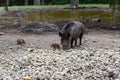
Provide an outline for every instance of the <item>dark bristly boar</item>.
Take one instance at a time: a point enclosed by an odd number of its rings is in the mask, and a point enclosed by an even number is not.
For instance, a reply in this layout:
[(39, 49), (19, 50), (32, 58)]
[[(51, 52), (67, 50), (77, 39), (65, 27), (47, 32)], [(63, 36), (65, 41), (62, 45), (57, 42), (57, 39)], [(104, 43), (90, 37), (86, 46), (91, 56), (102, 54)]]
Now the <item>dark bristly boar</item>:
[(72, 21), (68, 23), (63, 27), (61, 32), (59, 32), (59, 36), (61, 37), (61, 42), (63, 49), (68, 49), (69, 47), (73, 48), (73, 44), (75, 41), (75, 46), (77, 46), (77, 41), (79, 38), (79, 47), (81, 44), (82, 37), (83, 35), (84, 25), (81, 23), (77, 21)]

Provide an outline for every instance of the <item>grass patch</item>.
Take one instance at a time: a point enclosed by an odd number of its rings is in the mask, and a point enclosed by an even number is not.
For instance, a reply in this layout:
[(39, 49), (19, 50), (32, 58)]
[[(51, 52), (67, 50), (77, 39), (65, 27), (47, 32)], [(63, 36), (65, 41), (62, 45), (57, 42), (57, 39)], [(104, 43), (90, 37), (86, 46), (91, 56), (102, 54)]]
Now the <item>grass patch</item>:
[[(24, 15), (25, 20), (30, 21), (45, 21), (43, 20), (47, 21), (45, 20), (50, 21), (56, 21), (71, 20), (84, 20), (88, 19), (97, 18), (102, 19), (100, 20), (104, 23), (111, 23), (112, 19), (111, 21), (111, 12), (109, 11), (95, 10), (54, 10), (54, 11), (52, 10), (50, 11), (42, 11), (34, 12), (30, 12), (26, 14), (25, 13), (25, 17)], [(118, 13), (117, 12), (116, 21), (118, 23), (120, 23), (120, 14)]]
[[(112, 20), (111, 15), (112, 15), (110, 11), (94, 10), (51, 10), (47, 11), (43, 11), (29, 12), (24, 15), (25, 22), (34, 21), (56, 21), (71, 20), (84, 20), (88, 19), (97, 18), (102, 19), (100, 20), (104, 23), (112, 23)], [(68, 7), (71, 5), (41, 5), (39, 6), (13, 6), (9, 7), (9, 10), (13, 11), (12, 10), (26, 9), (30, 8), (29, 9), (35, 8), (37, 9), (44, 8), (48, 8), (53, 7), (51, 8), (58, 7)], [(109, 7), (109, 4), (79, 4), (80, 7), (87, 7), (85, 6), (90, 7)], [(120, 23), (120, 13), (116, 13), (116, 22), (119, 23)], [(4, 10), (5, 12), (4, 7), (0, 7), (0, 12), (4, 12)], [(16, 19), (13, 17), (5, 17), (8, 19)]]
[(0, 22), (0, 24), (5, 25), (13, 25), (15, 23), (11, 22)]
[[(30, 8), (44, 8), (57, 7), (69, 7), (71, 5), (67, 4), (65, 5), (36, 5), (32, 6), (34, 5), (24, 6), (9, 6), (9, 10), (11, 11), (12, 10), (16, 10)], [(80, 7), (86, 7), (84, 6), (91, 7), (109, 7), (109, 4), (79, 4)], [(0, 12), (4, 12), (5, 11), (4, 7), (0, 7)]]
[(79, 4), (80, 7), (109, 7), (109, 4)]
[[(28, 6), (9, 6), (9, 11), (17, 10), (22, 9), (26, 9), (27, 8), (32, 9), (37, 8), (35, 9), (47, 8), (54, 7), (52, 8), (57, 7), (69, 7), (69, 5), (38, 5), (32, 6), (34, 5), (30, 5)], [(5, 11), (4, 7), (0, 7), (0, 12), (4, 12)]]
[(9, 20), (13, 19), (17, 19), (17, 17), (9, 16), (2, 16), (4, 17), (1, 16), (2, 19), (6, 19)]

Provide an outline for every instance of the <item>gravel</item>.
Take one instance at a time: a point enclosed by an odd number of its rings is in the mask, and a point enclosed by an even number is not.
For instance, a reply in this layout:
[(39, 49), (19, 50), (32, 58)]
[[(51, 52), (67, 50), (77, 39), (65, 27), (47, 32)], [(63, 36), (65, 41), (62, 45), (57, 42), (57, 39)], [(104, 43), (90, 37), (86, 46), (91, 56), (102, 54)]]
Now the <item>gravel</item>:
[(87, 48), (82, 50), (75, 49), (71, 49), (66, 51), (59, 50), (53, 51), (54, 50), (41, 49), (27, 48), (26, 50), (20, 49), (17, 51), (13, 51), (10, 49), (4, 53), (0, 53), (0, 74), (0, 78), (4, 80), (22, 80), (23, 77), (27, 76), (31, 77), (32, 80), (73, 80), (119, 80), (120, 78), (120, 48), (119, 48), (112, 50), (105, 50), (99, 49), (101, 50), (95, 50)]
[[(17, 24), (9, 25), (0, 25), (0, 54), (0, 80), (22, 80), (22, 79), (27, 77), (32, 79), (33, 80), (120, 80), (120, 47), (119, 43), (120, 35), (119, 31), (110, 31), (104, 30), (94, 31), (93, 29), (87, 34), (83, 37), (83, 45), (80, 47), (74, 49), (66, 50), (68, 51), (58, 50), (54, 51), (49, 47), (51, 43), (51, 42), (55, 42), (59, 43), (60, 39), (57, 34), (51, 35), (49, 32), (46, 36), (45, 34), (41, 35), (35, 35), (31, 34), (29, 35), (23, 34), (13, 29), (9, 29), (10, 28), (8, 27), (20, 28), (22, 23), (18, 24), (16, 23), (20, 21), (15, 20), (17, 21), (10, 21), (15, 23)], [(28, 30), (29, 32), (34, 25), (38, 25), (33, 31), (33, 32), (39, 29), (39, 31), (42, 30), (41, 32), (46, 32), (46, 30), (51, 32), (51, 30), (56, 32), (57, 31), (62, 27), (59, 27), (67, 22), (68, 21), (65, 21), (61, 22), (55, 22), (51, 23), (47, 22), (44, 22), (44, 24), (40, 22), (32, 24), (31, 23), (27, 25), (23, 28), (21, 29)], [(115, 25), (113, 24), (108, 26), (108, 25), (94, 22), (85, 22), (87, 26), (95, 28), (99, 27), (100, 29), (104, 27), (108, 29), (112, 27), (112, 28), (117, 29), (117, 27), (115, 27), (120, 25)], [(24, 38), (26, 42), (25, 46), (16, 45), (16, 41), (18, 37)], [(15, 17), (19, 17), (18, 13), (16, 16), (16, 12), (14, 12), (9, 15), (14, 15)], [(8, 29), (3, 30), (7, 27)], [(1, 19), (0, 21), (5, 21)], [(54, 28), (57, 26), (59, 28)]]
[[(50, 48), (50, 44), (56, 42), (56, 43), (60, 43), (60, 39), (58, 34), (52, 33), (45, 33), (40, 35), (34, 34), (29, 34), (15, 33), (17, 34), (11, 33), (1, 32), (0, 41), (0, 80), (22, 80), (27, 77), (32, 79), (33, 80), (120, 80), (120, 47), (120, 43), (119, 38), (120, 40), (120, 35), (119, 31), (96, 30), (92, 30), (83, 36), (83, 44), (79, 47), (72, 49), (64, 51), (62, 50), (58, 50), (54, 51)], [(18, 45), (16, 45), (16, 41), (19, 38), (23, 38), (26, 42), (27, 43), (22, 46)]]

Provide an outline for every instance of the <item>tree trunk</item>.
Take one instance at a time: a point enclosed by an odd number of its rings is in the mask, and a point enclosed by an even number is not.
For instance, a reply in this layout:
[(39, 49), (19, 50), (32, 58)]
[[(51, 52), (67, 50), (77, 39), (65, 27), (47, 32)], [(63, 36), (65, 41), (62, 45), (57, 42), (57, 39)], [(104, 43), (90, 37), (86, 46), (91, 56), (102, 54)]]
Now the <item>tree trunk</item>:
[(34, 0), (34, 5), (40, 5), (40, 0)]
[(116, 6), (117, 2), (116, 4), (117, 0), (112, 0), (113, 4), (112, 9), (112, 23), (115, 24), (116, 22)]
[(71, 7), (73, 8), (77, 8), (79, 3), (79, 0), (71, 0)]
[(8, 11), (9, 0), (6, 0), (5, 10)]
[(109, 6), (111, 9), (112, 5), (112, 0), (110, 0), (109, 2)]
[(45, 4), (45, 0), (42, 0), (41, 3), (43, 6)]
[(117, 8), (119, 12), (120, 10), (120, 0), (117, 0)]
[(28, 0), (25, 0), (25, 5), (28, 5)]

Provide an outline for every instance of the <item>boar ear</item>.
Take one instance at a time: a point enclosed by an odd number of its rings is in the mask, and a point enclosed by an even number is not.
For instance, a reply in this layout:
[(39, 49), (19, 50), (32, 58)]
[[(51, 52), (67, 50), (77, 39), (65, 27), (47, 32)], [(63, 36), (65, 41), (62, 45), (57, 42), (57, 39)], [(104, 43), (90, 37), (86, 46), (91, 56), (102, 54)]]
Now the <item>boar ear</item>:
[(59, 34), (60, 38), (62, 35), (62, 33), (60, 31)]
[(70, 37), (70, 33), (67, 33), (67, 37)]

